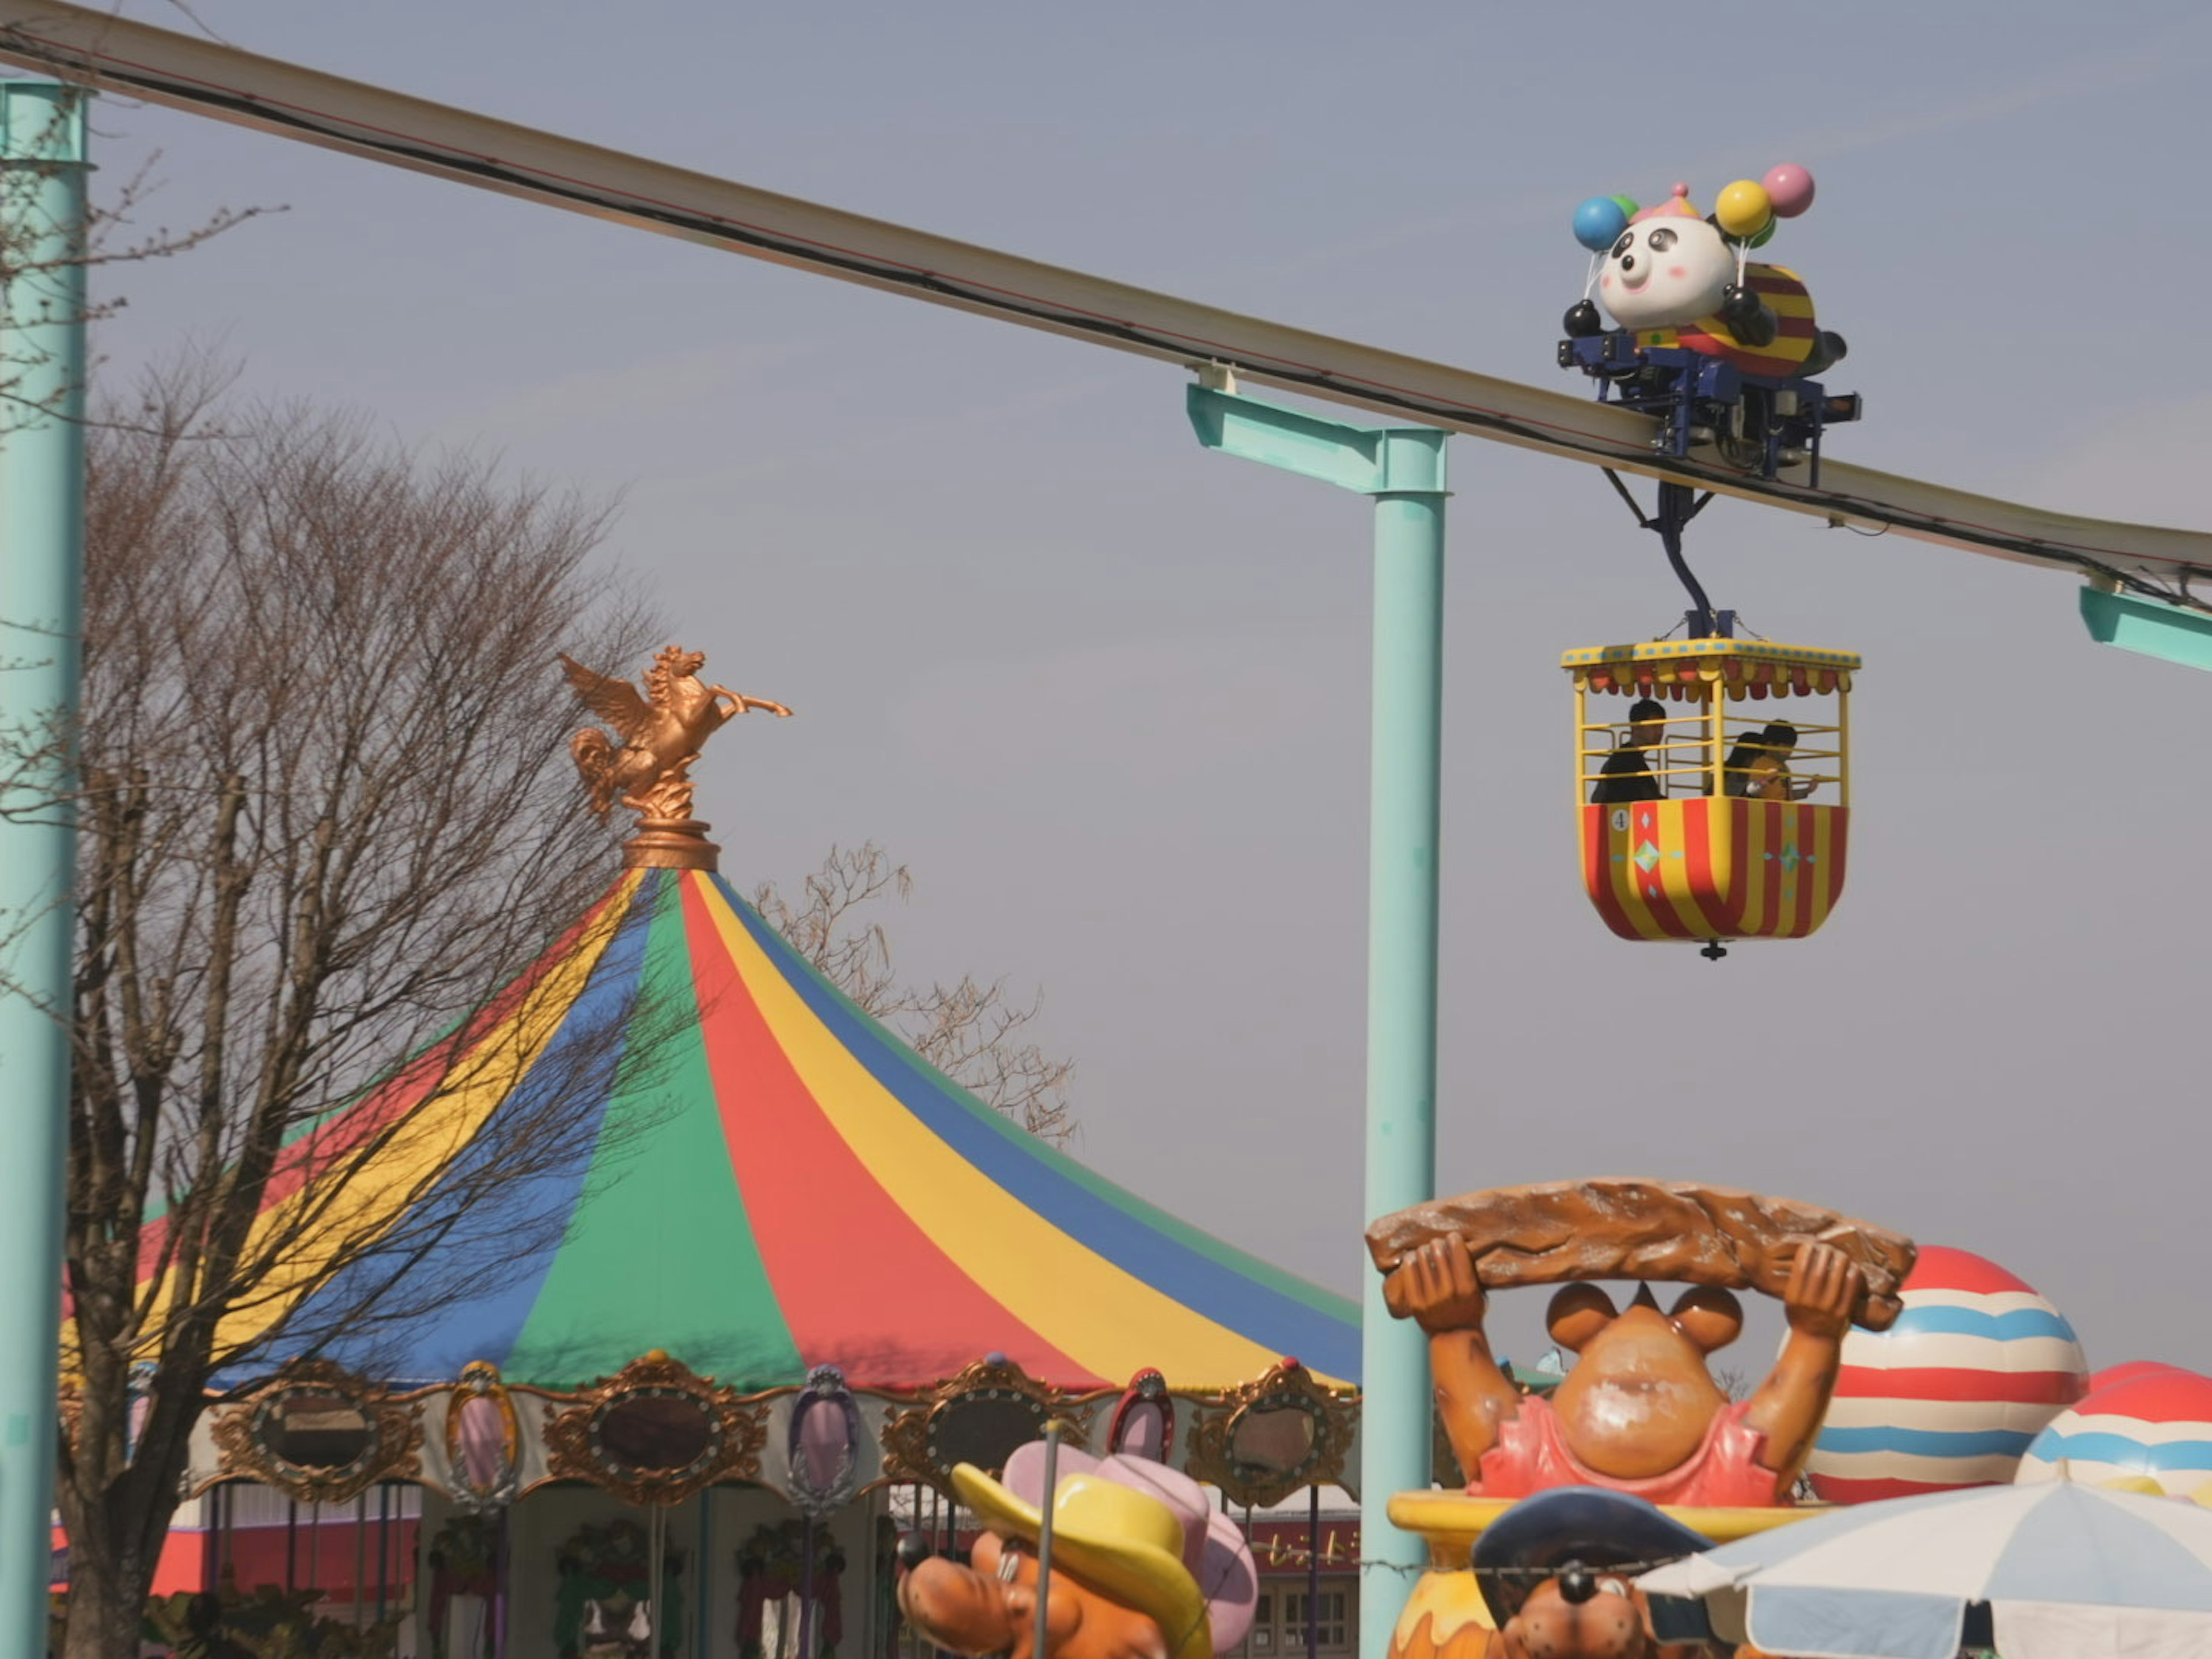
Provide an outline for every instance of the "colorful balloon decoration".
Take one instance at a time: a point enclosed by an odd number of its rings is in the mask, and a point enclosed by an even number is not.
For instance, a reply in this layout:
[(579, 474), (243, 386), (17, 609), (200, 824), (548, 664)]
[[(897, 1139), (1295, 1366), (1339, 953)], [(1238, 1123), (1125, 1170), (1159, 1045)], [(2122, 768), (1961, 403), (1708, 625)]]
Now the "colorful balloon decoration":
[(2171, 1496), (2189, 1496), (2212, 1482), (2212, 1378), (2191, 1371), (2169, 1368), (2142, 1371), (2093, 1393), (2053, 1419), (2033, 1440), (2021, 1462), (2015, 1479), (2021, 1483), (2057, 1479), (2059, 1462), (2066, 1462), (2066, 1477), (2080, 1484), (2101, 1485), (2137, 1477), (2153, 1478)]
[(1827, 1502), (1854, 1502), (2009, 1481), (2037, 1432), (2084, 1393), (2088, 1368), (2074, 1332), (2059, 1311), (2021, 1279), (1978, 1255), (1951, 1248), (1923, 1247), (1903, 1288), (1904, 1311), (1889, 1331), (1878, 1334), (1854, 1328), (1845, 1337), (1838, 1388), (1806, 1469), (1816, 1494)]
[(1627, 227), (1633, 206), (1624, 211), (1622, 198), (1593, 197), (1582, 203), (1574, 214), (1573, 228), (1577, 242), (1595, 253), (1607, 250)]
[(1760, 181), (1775, 215), (1786, 218), (1796, 217), (1806, 211), (1813, 203), (1815, 189), (1814, 178), (1805, 167), (1793, 164), (1782, 164), (1770, 170)]
[(1723, 187), (1717, 200), (1715, 216), (1723, 232), (1730, 237), (1747, 240), (1771, 227), (1776, 215), (1768, 192), (1759, 182), (1741, 179)]
[[(1734, 249), (1761, 249), (1771, 240), (1780, 219), (1803, 214), (1814, 200), (1814, 181), (1808, 171), (1793, 163), (1771, 167), (1761, 181), (1741, 178), (1726, 186), (1717, 199), (1711, 221)], [(1571, 225), (1578, 244), (1593, 253), (1607, 254), (1630, 227), (1656, 214), (1667, 213), (1698, 216), (1686, 203), (1686, 185), (1676, 185), (1674, 200), (1647, 210), (1627, 195), (1594, 196), (1583, 201), (1575, 210)], [(1596, 331), (1595, 328), (1569, 328), (1571, 335)]]

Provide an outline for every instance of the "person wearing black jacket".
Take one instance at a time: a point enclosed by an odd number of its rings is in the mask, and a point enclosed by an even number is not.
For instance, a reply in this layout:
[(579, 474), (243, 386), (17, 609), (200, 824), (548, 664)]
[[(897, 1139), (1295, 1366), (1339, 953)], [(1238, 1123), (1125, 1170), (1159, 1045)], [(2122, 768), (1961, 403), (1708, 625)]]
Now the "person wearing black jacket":
[(1652, 774), (1644, 752), (1664, 743), (1666, 713), (1664, 706), (1654, 699), (1639, 699), (1629, 710), (1629, 733), (1626, 741), (1606, 758), (1591, 797), (1592, 804), (1607, 805), (1661, 799), (1665, 795), (1658, 778)]

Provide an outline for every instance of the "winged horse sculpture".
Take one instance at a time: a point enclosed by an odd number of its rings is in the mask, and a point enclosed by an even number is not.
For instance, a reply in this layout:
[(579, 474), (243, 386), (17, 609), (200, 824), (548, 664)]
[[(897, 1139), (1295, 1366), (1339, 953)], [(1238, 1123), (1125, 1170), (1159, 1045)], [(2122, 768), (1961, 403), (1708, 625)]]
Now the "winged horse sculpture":
[[(787, 706), (702, 682), (704, 653), (672, 645), (661, 650), (644, 674), (645, 696), (628, 682), (603, 676), (564, 655), (559, 660), (577, 697), (613, 730), (585, 727), (573, 735), (570, 748), (595, 813), (604, 817), (617, 800), (641, 815), (640, 835), (629, 845), (634, 855), (641, 844), (684, 841), (713, 852), (702, 834), (708, 826), (690, 817), (694, 785), (688, 774), (708, 737), (730, 720), (750, 709), (789, 716)], [(660, 864), (675, 860), (632, 857), (629, 861)]]

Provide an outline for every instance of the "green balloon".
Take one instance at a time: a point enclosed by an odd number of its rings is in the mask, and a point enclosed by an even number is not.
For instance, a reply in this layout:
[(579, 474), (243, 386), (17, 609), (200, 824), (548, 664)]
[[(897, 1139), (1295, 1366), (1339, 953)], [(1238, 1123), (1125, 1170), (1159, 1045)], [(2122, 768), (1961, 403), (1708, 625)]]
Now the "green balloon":
[(1620, 208), (1625, 216), (1632, 219), (1640, 210), (1638, 204), (1632, 198), (1625, 195), (1615, 195), (1610, 198)]
[(1756, 249), (1763, 246), (1772, 239), (1778, 224), (1778, 219), (1770, 219), (1769, 222), (1759, 232), (1749, 240), (1747, 245), (1751, 249)]

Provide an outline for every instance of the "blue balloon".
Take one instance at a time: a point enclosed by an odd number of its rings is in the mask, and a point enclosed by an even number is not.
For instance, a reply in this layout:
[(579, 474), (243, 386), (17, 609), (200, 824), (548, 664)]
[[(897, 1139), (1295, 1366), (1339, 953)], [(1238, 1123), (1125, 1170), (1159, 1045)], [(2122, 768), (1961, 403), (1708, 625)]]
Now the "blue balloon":
[(1576, 210), (1573, 220), (1574, 234), (1580, 244), (1593, 252), (1603, 252), (1608, 249), (1627, 227), (1629, 216), (1614, 198), (1601, 196), (1585, 200)]

